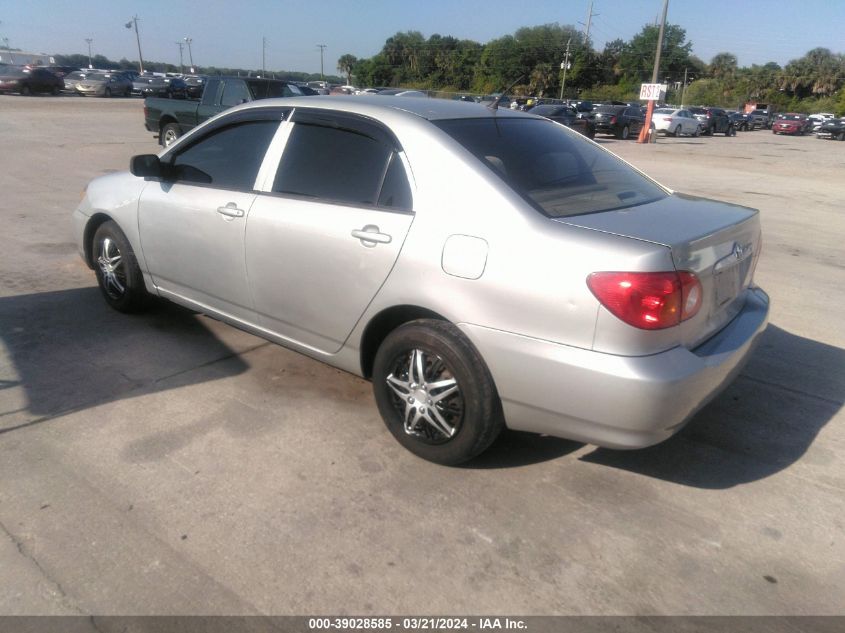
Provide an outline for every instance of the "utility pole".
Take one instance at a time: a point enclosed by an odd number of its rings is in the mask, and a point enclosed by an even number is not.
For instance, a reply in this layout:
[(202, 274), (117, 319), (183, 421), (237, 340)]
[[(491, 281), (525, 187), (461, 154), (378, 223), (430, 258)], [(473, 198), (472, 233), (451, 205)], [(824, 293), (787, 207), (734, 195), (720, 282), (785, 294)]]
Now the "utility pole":
[(265, 73), (265, 68), (266, 48), (267, 46), (266, 37), (262, 37), (262, 78), (264, 77)]
[(560, 100), (563, 100), (564, 89), (565, 87), (566, 75), (569, 65), (570, 48), (571, 40), (571, 36), (567, 42), (565, 54), (565, 59), (561, 66), (563, 71), (563, 75), (560, 94)]
[(144, 71), (143, 64), (143, 58), (142, 54), (138, 26), (138, 19), (137, 15), (132, 18), (125, 24), (125, 28), (131, 29), (134, 22), (134, 26), (139, 55), (139, 70), (142, 75)]
[[(653, 71), (651, 83), (656, 85), (658, 77), (660, 61), (666, 20), (669, 0), (664, 0), (662, 15), (662, 19), (660, 24)], [(638, 143), (647, 143), (651, 124), (654, 107), (654, 100), (649, 100), (646, 113), (644, 124), (638, 138)]]
[(590, 2), (587, 17), (587, 21), (585, 27), (585, 43), (588, 44), (592, 17), (600, 14), (593, 13), (593, 0), (590, 0)]
[(688, 70), (685, 66), (684, 74), (684, 78), (682, 87), (681, 102), (681, 108), (684, 108), (685, 91), (687, 83), (687, 74)]
[(180, 41), (177, 41), (176, 44), (179, 48), (180, 62), (180, 73), (184, 75), (184, 71), (183, 54), (184, 43)]
[(316, 46), (320, 48), (321, 70), (321, 81), (324, 81), (324, 69), (323, 60), (324, 54), (324, 50), (328, 46), (324, 44), (317, 44)]
[(88, 54), (89, 62), (88, 67), (89, 69), (93, 68), (92, 61), (92, 46), (93, 38), (88, 37), (90, 38), (85, 38), (86, 43), (87, 41), (88, 50)]
[(191, 45), (192, 41), (192, 38), (186, 36), (183, 39), (186, 44), (187, 44), (189, 52), (190, 72), (193, 73), (195, 72), (195, 68), (193, 63), (192, 54), (192, 49)]

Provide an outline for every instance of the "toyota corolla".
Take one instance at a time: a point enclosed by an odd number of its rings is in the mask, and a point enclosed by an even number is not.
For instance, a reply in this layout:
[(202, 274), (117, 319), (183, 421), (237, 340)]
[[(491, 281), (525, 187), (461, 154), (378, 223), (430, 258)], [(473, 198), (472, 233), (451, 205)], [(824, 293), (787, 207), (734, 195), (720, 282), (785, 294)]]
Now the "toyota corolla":
[(153, 295), (177, 302), (372, 381), (377, 404), (388, 430), (408, 449), (427, 460), (454, 465), (482, 453), (505, 426), (615, 448), (639, 448), (667, 439), (734, 378), (766, 326), (769, 300), (752, 281), (761, 248), (760, 216), (755, 209), (673, 193), (587, 138), (539, 116), (467, 103), (442, 100), (361, 96), (267, 100), (232, 108), (191, 131), (161, 153), (133, 157), (130, 171), (94, 179), (73, 216), (80, 252), (95, 274), (106, 303), (123, 313), (144, 309)]

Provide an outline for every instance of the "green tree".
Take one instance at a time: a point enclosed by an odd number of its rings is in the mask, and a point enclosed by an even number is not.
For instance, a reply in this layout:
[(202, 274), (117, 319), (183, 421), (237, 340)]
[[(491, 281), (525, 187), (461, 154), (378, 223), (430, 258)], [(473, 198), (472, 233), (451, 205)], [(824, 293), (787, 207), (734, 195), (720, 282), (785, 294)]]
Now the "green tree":
[(351, 85), (351, 77), (353, 69), (358, 61), (357, 57), (351, 54), (344, 54), (338, 59), (337, 66), (338, 71), (342, 74), (345, 74), (347, 78), (347, 84)]
[(715, 79), (729, 82), (734, 80), (736, 76), (738, 68), (737, 57), (731, 53), (725, 52), (721, 52), (713, 57), (708, 67), (709, 75)]
[[(625, 45), (619, 57), (620, 71), (631, 80), (643, 82), (647, 82), (651, 80), (659, 32), (659, 27), (648, 24)], [(658, 80), (669, 78), (674, 81), (683, 80), (684, 70), (694, 65), (691, 58), (692, 42), (686, 42), (686, 30), (677, 25), (666, 24), (665, 28)]]

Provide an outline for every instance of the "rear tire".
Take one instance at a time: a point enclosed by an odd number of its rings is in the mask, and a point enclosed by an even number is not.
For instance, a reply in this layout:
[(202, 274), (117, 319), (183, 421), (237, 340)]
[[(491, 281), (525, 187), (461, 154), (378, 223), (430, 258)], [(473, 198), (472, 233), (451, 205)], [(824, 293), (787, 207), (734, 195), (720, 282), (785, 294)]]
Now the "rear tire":
[(26, 84), (21, 87), (20, 92), (21, 96), (31, 96), (32, 92), (32, 91), (29, 85)]
[(504, 427), (502, 408), (493, 380), (481, 356), (469, 340), (451, 323), (429, 319), (411, 321), (387, 335), (376, 355), (373, 372), (373, 389), (380, 413), (387, 427), (401, 445), (421, 458), (444, 465), (456, 465), (471, 459), (489, 447)]
[(619, 134), (619, 138), (623, 140), (627, 140), (629, 137), (630, 133), (630, 129), (628, 125), (625, 125), (622, 129)]
[(840, 132), (836, 137), (838, 141), (845, 141), (845, 132)]
[(111, 98), (112, 94), (111, 89), (107, 87), (104, 92), (104, 97), (109, 98)]
[(124, 233), (114, 221), (109, 220), (100, 225), (94, 234), (91, 251), (98, 284), (105, 301), (115, 310), (126, 313), (140, 312), (149, 304), (150, 296), (146, 290), (143, 277), (132, 248)]
[(168, 123), (161, 129), (160, 136), (160, 144), (164, 147), (168, 147), (174, 143), (177, 139), (181, 137), (182, 132), (177, 123)]
[(678, 125), (672, 135), (675, 137), (680, 137), (682, 134), (682, 126), (680, 125)]

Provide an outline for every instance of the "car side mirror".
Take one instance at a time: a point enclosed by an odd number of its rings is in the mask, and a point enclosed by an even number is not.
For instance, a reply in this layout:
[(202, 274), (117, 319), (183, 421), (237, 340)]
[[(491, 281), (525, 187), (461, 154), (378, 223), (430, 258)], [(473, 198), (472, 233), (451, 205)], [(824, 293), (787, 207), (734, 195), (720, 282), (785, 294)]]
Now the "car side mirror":
[(130, 171), (135, 177), (152, 178), (161, 178), (163, 174), (162, 164), (158, 156), (154, 154), (147, 154), (143, 155), (137, 155), (132, 157), (130, 163)]

